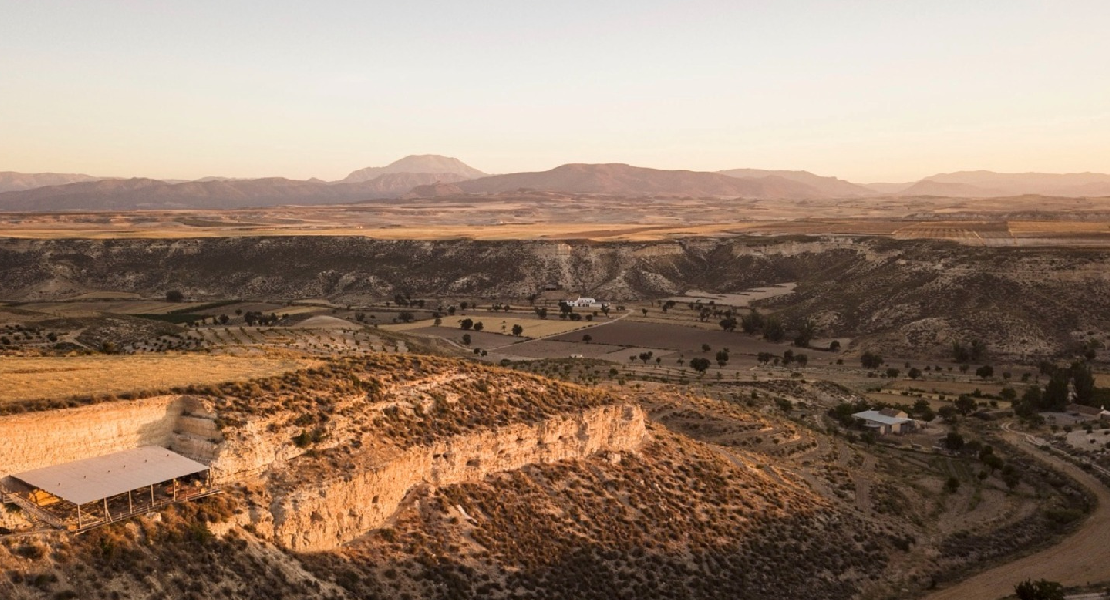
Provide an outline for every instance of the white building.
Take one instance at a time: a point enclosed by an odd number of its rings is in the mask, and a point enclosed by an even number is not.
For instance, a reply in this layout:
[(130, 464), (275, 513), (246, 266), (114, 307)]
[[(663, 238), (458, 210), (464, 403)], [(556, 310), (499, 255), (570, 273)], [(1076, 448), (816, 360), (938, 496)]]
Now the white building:
[(567, 301), (567, 304), (575, 308), (603, 308), (606, 304), (590, 297), (579, 297), (579, 299)]
[(891, 433), (901, 434), (911, 431), (915, 428), (915, 421), (909, 418), (906, 412), (890, 409), (884, 409), (881, 411), (869, 410), (853, 414), (854, 418), (864, 422), (865, 427), (875, 429), (878, 434), (883, 435)]

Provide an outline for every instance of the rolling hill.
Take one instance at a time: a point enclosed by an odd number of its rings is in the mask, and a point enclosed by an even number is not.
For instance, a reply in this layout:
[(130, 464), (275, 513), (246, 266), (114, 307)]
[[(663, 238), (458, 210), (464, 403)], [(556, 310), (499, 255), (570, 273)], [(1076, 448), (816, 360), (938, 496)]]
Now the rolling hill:
[(747, 179), (754, 178), (779, 177), (813, 187), (829, 197), (863, 197), (876, 195), (875, 191), (864, 186), (829, 176), (819, 176), (807, 171), (796, 170), (732, 169), (718, 172), (728, 176)]

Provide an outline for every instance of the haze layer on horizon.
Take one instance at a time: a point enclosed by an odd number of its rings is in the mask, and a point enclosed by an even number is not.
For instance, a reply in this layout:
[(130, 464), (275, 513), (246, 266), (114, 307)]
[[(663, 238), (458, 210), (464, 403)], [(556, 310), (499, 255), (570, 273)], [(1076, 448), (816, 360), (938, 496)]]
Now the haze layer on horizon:
[(965, 169), (1009, 171), (1110, 171), (1110, 82), (1105, 63), (1110, 54), (1110, 4), (1101, 0), (980, 2), (795, 1), (774, 3), (713, 1), (469, 2), (77, 2), (0, 0), (0, 170), (69, 172), (185, 179), (208, 175), (339, 179), (358, 167), (386, 164), (405, 154), (434, 153), (455, 156), (486, 172), (544, 170), (566, 162), (626, 162), (642, 166), (710, 170), (744, 167), (810, 170), (863, 182), (913, 180), (932, 173)]

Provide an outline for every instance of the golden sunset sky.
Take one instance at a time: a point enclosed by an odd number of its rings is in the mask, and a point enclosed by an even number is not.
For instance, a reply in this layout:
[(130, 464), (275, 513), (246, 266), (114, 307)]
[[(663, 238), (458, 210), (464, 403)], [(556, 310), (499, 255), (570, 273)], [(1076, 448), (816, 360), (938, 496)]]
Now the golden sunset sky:
[(806, 170), (862, 182), (913, 180), (932, 173), (966, 169), (1068, 172), (1110, 170), (1110, 1), (797, 1), (331, 2), (185, 2), (2, 0), (0, 4), (0, 170), (186, 179), (210, 175), (338, 179), (357, 168), (388, 163), (408, 153), (445, 153), (490, 173), (546, 169), (568, 162), (625, 162), (641, 166), (709, 170), (747, 167)]

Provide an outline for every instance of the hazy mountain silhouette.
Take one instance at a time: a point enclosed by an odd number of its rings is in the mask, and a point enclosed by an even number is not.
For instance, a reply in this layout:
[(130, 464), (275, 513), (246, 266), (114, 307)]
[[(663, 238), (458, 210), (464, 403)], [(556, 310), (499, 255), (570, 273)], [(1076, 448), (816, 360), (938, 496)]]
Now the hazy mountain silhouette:
[(0, 210), (19, 211), (110, 210), (188, 208), (234, 208), (288, 204), (304, 205), (353, 202), (401, 196), (416, 186), (451, 181), (460, 177), (453, 174), (402, 174), (385, 174), (366, 182), (329, 184), (320, 180), (291, 180), (278, 177), (246, 180), (230, 180), (220, 179), (177, 183), (141, 178), (84, 182), (19, 191), (0, 193)]
[(0, 192), (28, 190), (48, 186), (62, 185), (71, 183), (100, 180), (105, 178), (92, 176), (84, 174), (56, 173), (23, 173), (8, 171), (0, 173)]
[(747, 178), (779, 177), (807, 185), (816, 189), (828, 197), (851, 197), (872, 196), (876, 195), (876, 191), (864, 186), (830, 176), (819, 176), (804, 170), (772, 170), (750, 169), (732, 169), (717, 172), (732, 177)]
[(486, 174), (465, 164), (456, 158), (437, 155), (410, 155), (396, 161), (384, 167), (369, 167), (352, 172), (342, 181), (349, 183), (368, 181), (386, 174), (421, 174), (434, 173), (439, 174), (448, 173), (456, 175), (466, 179), (472, 179), (482, 177)]
[(934, 186), (926, 189), (936, 189), (935, 184), (958, 186), (950, 188), (965, 196), (999, 196), (1033, 194), (1056, 196), (1089, 196), (1110, 195), (1110, 174), (1096, 173), (1065, 173), (1061, 174), (1029, 172), (1025, 173), (1003, 173), (981, 170), (938, 174), (926, 178), (901, 193), (905, 195), (918, 192), (925, 186)]
[(547, 171), (498, 175), (457, 183), (460, 189), (469, 193), (498, 193), (526, 189), (567, 193), (603, 194), (617, 196), (738, 196), (758, 198), (782, 198), (803, 199), (824, 197), (822, 192), (814, 187), (778, 176), (750, 178), (738, 178), (716, 173), (681, 170), (659, 170), (632, 166), (625, 164), (588, 164), (574, 163), (560, 166)]

